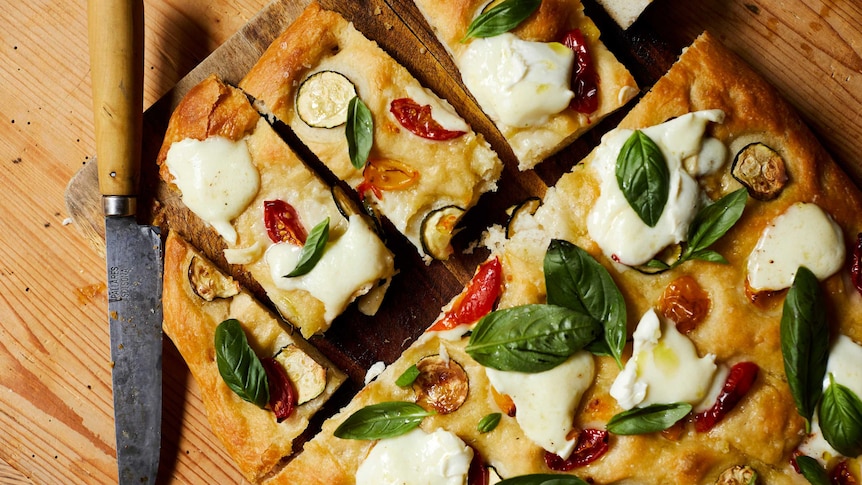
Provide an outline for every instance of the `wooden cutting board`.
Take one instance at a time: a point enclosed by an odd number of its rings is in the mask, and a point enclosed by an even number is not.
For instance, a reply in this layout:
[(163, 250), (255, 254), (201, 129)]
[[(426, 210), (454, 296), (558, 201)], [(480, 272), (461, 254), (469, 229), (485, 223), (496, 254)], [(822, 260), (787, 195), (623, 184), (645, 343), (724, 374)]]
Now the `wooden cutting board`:
[[(600, 137), (624, 115), (625, 109), (597, 125), (592, 131), (532, 171), (518, 173), (511, 153), (494, 126), (485, 118), (454, 76), (453, 66), (410, 0), (320, 0), (323, 6), (340, 12), (411, 71), (424, 84), (451, 101), (462, 116), (487, 138), (507, 165), (498, 192), (484, 196), (464, 220), (465, 228), (454, 240), (456, 253), (450, 261), (425, 266), (410, 243), (390, 228), (387, 234), (399, 271), (376, 318), (364, 317), (353, 307), (340, 317), (324, 337), (314, 337), (313, 342), (352, 378), (344, 391), (340, 393), (326, 412), (335, 410), (360, 388), (367, 368), (376, 361), (391, 362), (437, 315), (441, 307), (459, 292), (485, 254), (482, 250), (464, 252), (488, 225), (506, 223), (505, 209), (531, 195), (540, 195), (596, 145)], [(751, 63), (795, 104), (858, 184), (862, 178), (862, 166), (851, 154), (862, 153), (862, 126), (854, 117), (862, 108), (862, 82), (819, 83), (821, 87), (835, 92), (808, 93), (828, 69), (860, 76), (862, 61), (852, 46), (862, 45), (862, 36), (852, 22), (827, 22), (827, 11), (782, 11), (775, 0), (757, 3), (674, 0), (660, 1), (630, 30), (622, 32), (592, 0), (584, 0), (588, 15), (597, 23), (609, 48), (627, 65), (644, 91), (670, 67), (680, 51), (704, 30), (710, 30)], [(159, 204), (170, 228), (192, 238), (210, 258), (225, 267), (219, 238), (183, 207), (177, 196), (158, 182), (155, 160), (171, 112), (186, 92), (209, 74), (216, 73), (228, 82), (237, 84), (274, 38), (294, 20), (310, 0), (273, 0), (243, 28), (192, 71), (144, 114), (143, 205)], [(89, 163), (70, 181), (66, 194), (68, 213), (97, 250), (104, 252), (104, 228), (94, 162)], [(809, 71), (798, 71), (792, 36), (770, 34), (792, 32), (807, 21), (807, 28), (825, 32), (807, 60)], [(166, 409), (180, 407), (187, 383), (183, 380), (165, 380)], [(182, 372), (182, 362), (175, 353), (166, 355), (165, 373)], [(840, 18), (862, 19), (862, 8), (850, 4)], [(237, 277), (265, 301), (262, 291), (242, 274), (234, 272)], [(301, 146), (294, 146), (301, 155), (310, 156)]]

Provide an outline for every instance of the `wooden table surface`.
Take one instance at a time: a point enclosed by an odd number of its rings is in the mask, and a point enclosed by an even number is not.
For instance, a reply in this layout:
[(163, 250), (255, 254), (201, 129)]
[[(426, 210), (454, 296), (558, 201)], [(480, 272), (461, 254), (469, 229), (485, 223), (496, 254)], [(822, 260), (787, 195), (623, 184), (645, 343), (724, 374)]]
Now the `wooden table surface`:
[[(116, 483), (113, 414), (111, 393), (104, 266), (100, 253), (69, 220), (64, 201), (65, 185), (94, 154), (85, 2), (6, 2), (0, 44), (0, 225), (0, 483)], [(649, 26), (674, 45), (681, 45), (708, 28), (764, 75), (795, 105), (829, 150), (859, 184), (862, 179), (862, 6), (854, 0), (657, 0), (638, 24)], [(146, 0), (145, 106), (149, 106), (264, 7), (267, 0)], [(159, 481), (177, 483), (240, 483), (244, 482), (209, 430), (195, 384), (186, 371), (166, 374), (164, 379), (186, 381), (184, 395), (172, 398), (184, 404), (167, 412)], [(176, 350), (167, 342), (164, 357), (174, 363), (169, 369), (181, 368)]]

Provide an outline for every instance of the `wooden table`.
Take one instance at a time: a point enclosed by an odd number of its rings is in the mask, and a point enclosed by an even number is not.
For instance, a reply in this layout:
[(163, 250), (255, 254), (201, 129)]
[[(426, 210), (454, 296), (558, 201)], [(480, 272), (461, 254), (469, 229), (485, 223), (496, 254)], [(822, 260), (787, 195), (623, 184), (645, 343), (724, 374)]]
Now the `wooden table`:
[[(6, 2), (0, 44), (0, 177), (0, 371), (0, 483), (110, 483), (116, 480), (104, 267), (100, 253), (70, 221), (63, 201), (66, 184), (94, 153), (85, 7), (82, 2), (43, 1), (39, 2)], [(862, 179), (862, 7), (855, 0), (657, 0), (633, 31), (651, 29), (671, 45), (683, 45), (704, 29), (710, 29), (772, 82), (795, 105), (839, 162), (852, 174), (858, 185)], [(266, 5), (266, 0), (150, 0), (146, 1), (145, 106), (149, 106)], [(166, 378), (185, 394), (165, 397), (183, 404), (166, 411), (160, 481), (183, 483), (239, 483), (243, 481), (209, 430), (195, 385), (169, 341), (165, 346)]]

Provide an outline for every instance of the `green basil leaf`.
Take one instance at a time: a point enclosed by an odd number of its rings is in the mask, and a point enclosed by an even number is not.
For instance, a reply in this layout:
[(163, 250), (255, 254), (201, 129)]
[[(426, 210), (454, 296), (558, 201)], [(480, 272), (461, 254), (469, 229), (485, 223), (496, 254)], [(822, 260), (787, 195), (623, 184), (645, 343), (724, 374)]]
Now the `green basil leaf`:
[(662, 431), (672, 426), (691, 412), (692, 406), (687, 403), (674, 403), (670, 404), (655, 404), (641, 408), (635, 408), (619, 413), (610, 419), (606, 427), (609, 432), (620, 435), (628, 435), (643, 434)]
[(640, 130), (636, 130), (626, 141), (617, 157), (616, 170), (616, 177), (620, 188), (627, 201), (644, 223), (651, 227), (655, 227), (663, 211), (669, 197), (669, 183), (670, 175), (666, 160), (661, 150), (656, 143)]
[(704, 261), (722, 264), (728, 264), (727, 260), (720, 254), (714, 251), (710, 250), (703, 250), (697, 252), (691, 253), (688, 259), (702, 260)]
[(780, 336), (784, 367), (791, 393), (794, 399), (799, 414), (806, 419), (806, 430), (810, 432), (810, 421), (822, 393), (829, 348), (829, 333), (824, 311), (826, 307), (816, 276), (804, 266), (800, 266), (785, 299), (780, 325)]
[(407, 369), (400, 375), (396, 381), (396, 385), (400, 387), (406, 387), (411, 386), (420, 374), (418, 367), (414, 364)]
[(467, 31), (461, 42), (473, 37), (482, 38), (492, 37), (512, 30), (536, 11), (541, 4), (541, 0), (506, 0), (476, 17), (468, 27)]
[(702, 208), (696, 215), (689, 228), (687, 247), (680, 260), (687, 260), (697, 253), (701, 253), (725, 234), (740, 218), (744, 210), (747, 198), (747, 192), (745, 188), (737, 190)]
[(479, 422), (477, 428), (480, 433), (486, 433), (491, 431), (497, 427), (502, 418), (502, 414), (498, 412), (494, 413), (491, 413), (483, 417)]
[(491, 312), (478, 322), (471, 335), (466, 350), (476, 361), (485, 366), (505, 371), (515, 371), (531, 373), (541, 372), (554, 368), (595, 339), (602, 332), (601, 323), (584, 313), (554, 305), (532, 304)]
[(362, 169), (367, 161), (373, 142), (373, 119), (369, 109), (357, 95), (349, 101), (348, 112), (345, 128), (349, 155), (351, 162), (356, 169)]
[(830, 383), (824, 392), (820, 403), (818, 415), (821, 429), (826, 440), (835, 450), (847, 457), (855, 457), (862, 454), (862, 401), (853, 391), (845, 386), (834, 381), (833, 375), (829, 374)]
[(796, 462), (800, 472), (809, 483), (813, 485), (830, 485), (831, 482), (826, 471), (815, 458), (804, 455), (796, 456)]
[(544, 258), (544, 270), (548, 303), (588, 314), (604, 324), (604, 341), (607, 345), (599, 348), (602, 352), (607, 349), (622, 369), (621, 355), (626, 342), (627, 324), (626, 308), (622, 294), (607, 270), (587, 252), (575, 245), (563, 240), (552, 240)]
[(227, 319), (219, 324), (216, 329), (214, 342), (217, 366), (220, 374), (228, 387), (244, 400), (253, 403), (262, 408), (266, 406), (269, 400), (269, 387), (266, 373), (259, 359), (249, 345), (245, 334), (239, 321), (235, 319)]
[(404, 402), (384, 402), (367, 406), (355, 412), (339, 425), (334, 432), (335, 436), (343, 439), (374, 440), (395, 437), (406, 433), (419, 426), (423, 418), (434, 414), (433, 410), (429, 411), (414, 403)]
[(533, 474), (509, 478), (498, 482), (497, 485), (587, 485), (587, 482), (576, 476), (572, 475), (550, 474)]
[(288, 274), (284, 277), (295, 277), (304, 275), (310, 272), (319, 261), (322, 256), (328, 240), (330, 218), (328, 217), (319, 223), (311, 230), (301, 251), (296, 267)]

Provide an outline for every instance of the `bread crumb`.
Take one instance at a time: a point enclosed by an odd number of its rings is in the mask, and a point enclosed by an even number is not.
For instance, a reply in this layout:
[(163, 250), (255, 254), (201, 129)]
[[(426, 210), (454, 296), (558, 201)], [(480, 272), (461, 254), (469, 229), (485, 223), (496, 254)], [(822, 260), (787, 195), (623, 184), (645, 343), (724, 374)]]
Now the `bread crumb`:
[(376, 6), (373, 12), (373, 15), (378, 16), (382, 14), (382, 8), (381, 10), (380, 6)]

